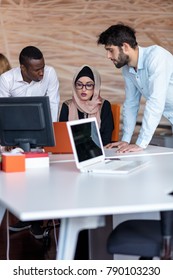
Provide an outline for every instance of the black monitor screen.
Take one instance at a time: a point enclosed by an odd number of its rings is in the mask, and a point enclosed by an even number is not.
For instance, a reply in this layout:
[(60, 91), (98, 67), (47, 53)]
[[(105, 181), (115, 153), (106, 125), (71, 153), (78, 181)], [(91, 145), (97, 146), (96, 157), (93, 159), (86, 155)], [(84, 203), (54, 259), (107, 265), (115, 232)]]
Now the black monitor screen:
[(0, 98), (0, 145), (5, 146), (14, 146), (21, 147), (25, 151), (29, 151), (31, 148), (49, 146), (54, 146), (55, 144), (53, 127), (50, 108), (49, 97), (47, 96), (39, 96), (37, 97), (10, 97)]

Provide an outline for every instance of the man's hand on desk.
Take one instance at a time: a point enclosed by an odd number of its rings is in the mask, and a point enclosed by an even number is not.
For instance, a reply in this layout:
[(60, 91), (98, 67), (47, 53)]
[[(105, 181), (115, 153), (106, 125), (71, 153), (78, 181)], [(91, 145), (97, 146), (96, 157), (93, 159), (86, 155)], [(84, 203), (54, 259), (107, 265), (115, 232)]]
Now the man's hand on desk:
[(126, 142), (122, 141), (117, 142), (111, 143), (105, 146), (105, 148), (111, 149), (110, 148), (116, 147), (118, 148), (116, 152), (118, 153), (122, 153), (135, 152), (143, 150), (144, 149), (135, 144), (130, 144)]

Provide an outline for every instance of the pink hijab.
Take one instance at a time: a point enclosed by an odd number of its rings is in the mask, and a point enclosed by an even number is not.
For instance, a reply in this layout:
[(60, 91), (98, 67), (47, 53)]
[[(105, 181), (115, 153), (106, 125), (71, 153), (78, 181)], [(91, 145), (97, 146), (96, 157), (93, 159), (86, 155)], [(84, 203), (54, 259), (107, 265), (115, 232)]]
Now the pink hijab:
[[(78, 119), (78, 114), (77, 109), (82, 112), (88, 114), (88, 117), (96, 117), (99, 127), (100, 127), (101, 120), (100, 117), (100, 111), (103, 99), (101, 98), (100, 93), (101, 83), (101, 79), (99, 74), (97, 70), (92, 67), (88, 65), (82, 65), (75, 74), (73, 78), (72, 91), (72, 101), (71, 99), (68, 103), (69, 109), (69, 120), (74, 120)], [(85, 101), (80, 100), (76, 93), (75, 85), (76, 79), (81, 71), (84, 67), (89, 67), (93, 74), (95, 84), (93, 96), (91, 100)], [(79, 76), (82, 77), (82, 76), (83, 75)]]

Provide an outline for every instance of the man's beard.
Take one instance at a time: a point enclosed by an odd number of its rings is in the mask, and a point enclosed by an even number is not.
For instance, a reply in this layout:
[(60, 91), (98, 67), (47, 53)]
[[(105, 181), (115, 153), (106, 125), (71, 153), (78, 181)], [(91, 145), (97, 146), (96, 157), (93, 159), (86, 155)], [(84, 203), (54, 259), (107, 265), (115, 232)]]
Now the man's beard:
[(114, 64), (116, 68), (120, 68), (128, 64), (129, 62), (129, 56), (124, 54), (123, 50), (120, 48), (120, 52), (118, 58), (116, 62), (114, 62)]

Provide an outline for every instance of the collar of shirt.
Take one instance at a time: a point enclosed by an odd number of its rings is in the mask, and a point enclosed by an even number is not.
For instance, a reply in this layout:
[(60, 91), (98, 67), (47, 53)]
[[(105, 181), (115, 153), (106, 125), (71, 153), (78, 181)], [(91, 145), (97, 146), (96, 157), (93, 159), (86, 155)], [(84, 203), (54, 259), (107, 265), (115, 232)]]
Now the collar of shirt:
[[(143, 48), (139, 46), (138, 48), (139, 48), (138, 62), (137, 67), (137, 71), (144, 68), (144, 48)], [(137, 73), (134, 68), (135, 67), (129, 67), (129, 73), (136, 74)]]
[(17, 82), (25, 83), (29, 85), (31, 85), (36, 83), (39, 84), (37, 83), (41, 84), (43, 80), (37, 82), (33, 81), (32, 81), (29, 83), (23, 80), (23, 78), (20, 67), (16, 67), (14, 73), (14, 80)]
[(23, 82), (24, 81), (22, 76), (20, 67), (16, 67), (14, 70), (14, 79), (18, 82)]

